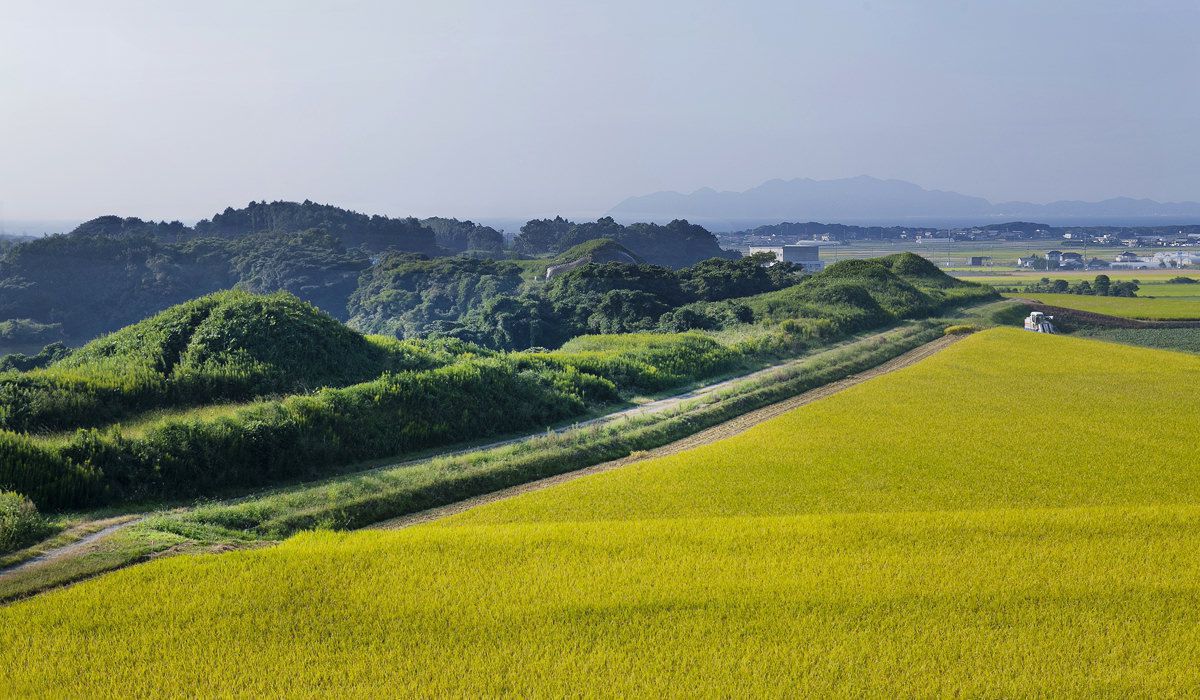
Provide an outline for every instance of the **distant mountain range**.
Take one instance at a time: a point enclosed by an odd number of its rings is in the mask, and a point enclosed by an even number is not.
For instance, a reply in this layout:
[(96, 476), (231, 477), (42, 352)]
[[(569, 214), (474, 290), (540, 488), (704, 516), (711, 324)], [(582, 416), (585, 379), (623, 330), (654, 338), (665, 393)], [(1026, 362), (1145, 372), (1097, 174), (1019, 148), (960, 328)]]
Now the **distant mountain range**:
[(940, 225), (1020, 219), (1029, 219), (1056, 224), (1079, 225), (1087, 224), (1142, 225), (1149, 223), (1200, 223), (1200, 202), (1161, 202), (1123, 197), (1094, 202), (1058, 201), (1045, 204), (1022, 202), (993, 203), (985, 199), (949, 191), (931, 190), (900, 180), (859, 176), (845, 179), (819, 180), (804, 178), (789, 180), (774, 179), (743, 192), (719, 191), (707, 187), (690, 193), (662, 192), (625, 199), (609, 211), (610, 215), (621, 220), (658, 221), (683, 218), (718, 229), (772, 221), (801, 220), (922, 225)]

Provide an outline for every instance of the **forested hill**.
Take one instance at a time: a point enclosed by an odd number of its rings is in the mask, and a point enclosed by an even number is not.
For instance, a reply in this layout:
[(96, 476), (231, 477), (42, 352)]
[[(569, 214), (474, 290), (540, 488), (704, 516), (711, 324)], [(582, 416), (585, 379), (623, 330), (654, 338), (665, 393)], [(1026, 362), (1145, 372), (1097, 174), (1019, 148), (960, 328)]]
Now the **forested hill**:
[(424, 226), (415, 218), (394, 218), (378, 215), (367, 215), (306, 200), (301, 203), (279, 201), (273, 202), (253, 202), (241, 209), (228, 208), (223, 212), (196, 224), (195, 231), (198, 236), (236, 237), (259, 232), (291, 232), (309, 229), (319, 229), (338, 237), (345, 246), (362, 248), (373, 252), (394, 249), (433, 254), (438, 253), (435, 231)]
[[(179, 241), (163, 240), (143, 230), (120, 235), (78, 234), (50, 236), (16, 246), (0, 258), (0, 320), (24, 320), (58, 326), (62, 338), (74, 345), (134, 322), (170, 306), (218, 290), (236, 287), (254, 292), (288, 291), (344, 319), (346, 301), (357, 285), (358, 275), (372, 264), (365, 251), (345, 248), (335, 236), (314, 230), (292, 233), (260, 233), (230, 239), (198, 238)], [(11, 347), (21, 346), (22, 337), (13, 337)]]
[(553, 219), (532, 220), (525, 224), (512, 244), (515, 252), (528, 255), (559, 254), (579, 244), (596, 239), (611, 239), (652, 264), (675, 268), (685, 267), (710, 258), (737, 258), (738, 253), (721, 249), (715, 236), (706, 229), (683, 220), (676, 220), (666, 225), (639, 223), (623, 226), (607, 216), (593, 223), (576, 223), (557, 216)]
[[(530, 318), (531, 310), (546, 305), (534, 279), (554, 264), (560, 272), (590, 262), (647, 262), (677, 269), (714, 257), (733, 259), (739, 255), (721, 250), (710, 232), (681, 220), (665, 226), (638, 224), (623, 227), (609, 219), (579, 225), (561, 218), (529, 222), (512, 250), (500, 231), (473, 222), (441, 217), (423, 219), (371, 216), (323, 204), (263, 201), (222, 212), (191, 227), (177, 221), (159, 222), (130, 217), (104, 216), (88, 221), (69, 233), (12, 243), (0, 251), (0, 353), (36, 354), (51, 341), (77, 345), (189, 299), (230, 288), (263, 293), (287, 291), (344, 321), (353, 317), (365, 327), (406, 337), (478, 327), (465, 314), (497, 314), (498, 322), (491, 321), (478, 342), (506, 346), (523, 343), (495, 326)], [(606, 238), (607, 250), (624, 252), (613, 259), (588, 248), (594, 238)], [(643, 326), (665, 310), (651, 303), (636, 314)], [(557, 331), (533, 336), (556, 338)]]

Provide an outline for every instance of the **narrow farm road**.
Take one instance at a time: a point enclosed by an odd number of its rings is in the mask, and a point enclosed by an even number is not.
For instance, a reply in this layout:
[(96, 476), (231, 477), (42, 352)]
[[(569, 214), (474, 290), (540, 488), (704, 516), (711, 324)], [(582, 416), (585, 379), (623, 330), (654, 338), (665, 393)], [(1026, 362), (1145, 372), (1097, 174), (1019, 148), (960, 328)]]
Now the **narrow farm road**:
[[(124, 516), (100, 521), (94, 521), (72, 528), (82, 533), (80, 537), (59, 547), (45, 551), (35, 556), (0, 570), (0, 580), (26, 570), (46, 565), (63, 558), (82, 554), (98, 543), (116, 532), (141, 521), (143, 516)], [(64, 534), (71, 534), (71, 530)]]
[(739, 434), (759, 424), (795, 409), (874, 378), (913, 365), (943, 349), (965, 336), (951, 335), (942, 337), (907, 352), (873, 368), (747, 413), (720, 424), (651, 450), (486, 494), (443, 506), (399, 517), (372, 525), (368, 529), (398, 529), (439, 519), (493, 502), (540, 490), (583, 477), (608, 471), (643, 460), (675, 454)]

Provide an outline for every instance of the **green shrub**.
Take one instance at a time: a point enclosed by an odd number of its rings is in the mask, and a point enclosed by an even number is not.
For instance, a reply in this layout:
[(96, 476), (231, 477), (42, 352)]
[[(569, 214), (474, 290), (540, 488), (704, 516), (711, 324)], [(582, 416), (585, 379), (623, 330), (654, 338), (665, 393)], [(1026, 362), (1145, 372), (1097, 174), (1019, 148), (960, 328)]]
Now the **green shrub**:
[(960, 325), (950, 325), (944, 329), (944, 335), (964, 335), (973, 333), (980, 330), (977, 326), (966, 324), (962, 324)]
[(51, 530), (50, 526), (39, 513), (36, 507), (30, 499), (18, 493), (7, 491), (0, 491), (0, 554), (8, 553), (35, 543)]

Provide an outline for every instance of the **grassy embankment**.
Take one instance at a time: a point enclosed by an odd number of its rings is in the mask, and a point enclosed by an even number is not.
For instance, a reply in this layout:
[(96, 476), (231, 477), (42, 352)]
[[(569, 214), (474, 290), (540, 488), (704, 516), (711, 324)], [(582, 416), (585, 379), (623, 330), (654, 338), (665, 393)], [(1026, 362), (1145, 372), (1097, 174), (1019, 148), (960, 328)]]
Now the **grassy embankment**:
[(1200, 599), (1200, 474), (1191, 466), (1200, 407), (1179, 377), (1200, 373), (1200, 357), (997, 329), (972, 336), (915, 367), (876, 379), (781, 417), (733, 439), (483, 507), (441, 522), (397, 532), (307, 534), (266, 551), (162, 560), (0, 610), (0, 684), (17, 694), (123, 695), (149, 692), (188, 694), (610, 695), (953, 694), (1000, 696), (1188, 695), (1199, 691)]

